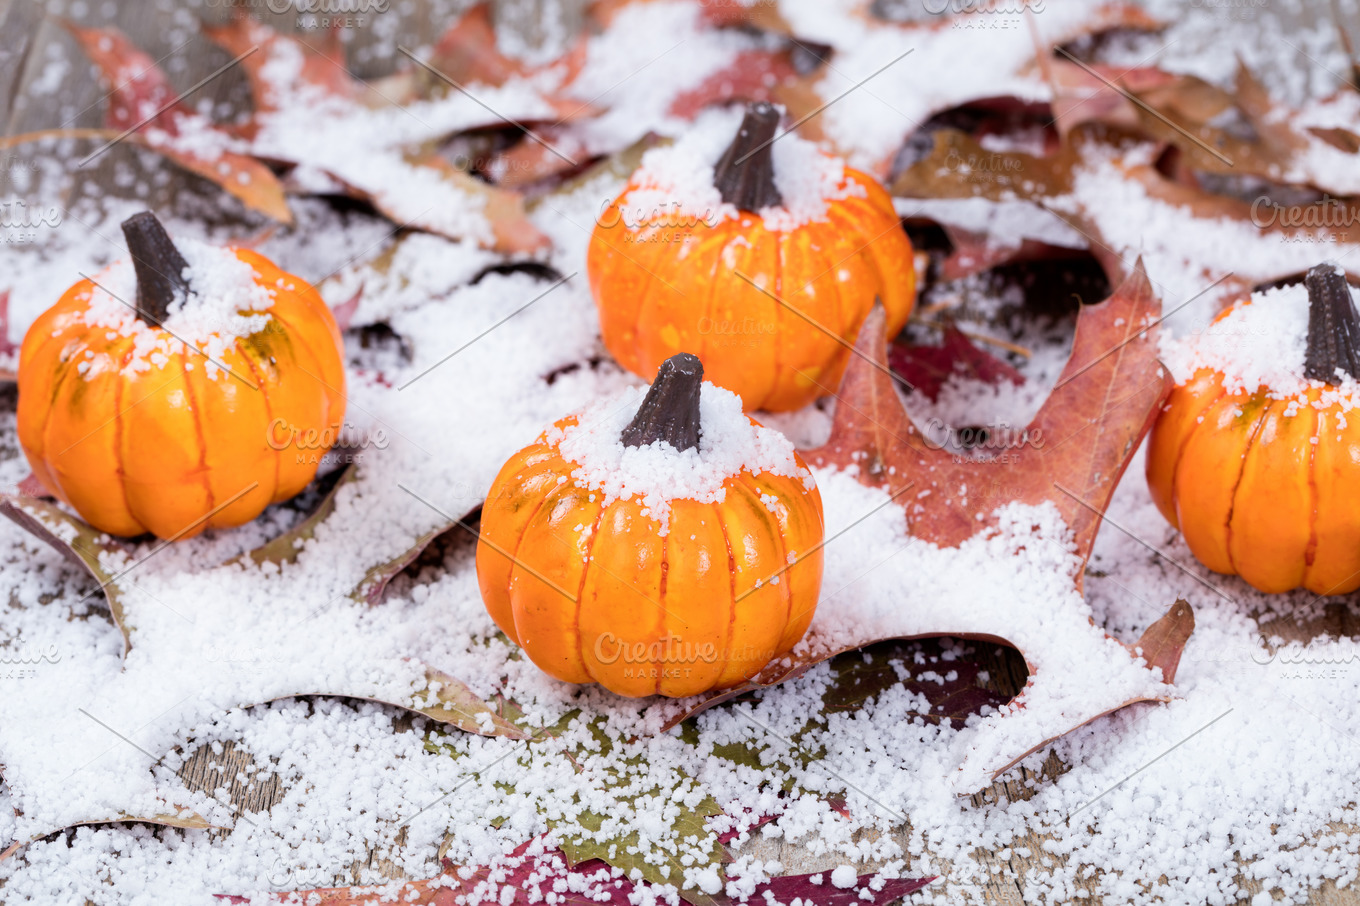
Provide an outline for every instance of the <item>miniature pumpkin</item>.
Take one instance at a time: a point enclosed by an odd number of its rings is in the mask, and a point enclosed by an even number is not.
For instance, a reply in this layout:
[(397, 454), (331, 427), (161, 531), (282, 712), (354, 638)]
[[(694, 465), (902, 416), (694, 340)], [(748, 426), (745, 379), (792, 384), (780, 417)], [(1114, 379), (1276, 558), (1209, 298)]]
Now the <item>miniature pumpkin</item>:
[[(1204, 366), (1173, 389), (1151, 429), (1146, 464), (1150, 495), (1164, 516), (1181, 531), (1195, 558), (1216, 572), (1239, 575), (1258, 590), (1278, 594), (1300, 586), (1320, 595), (1345, 594), (1360, 587), (1360, 511), (1354, 503), (1360, 494), (1360, 411), (1347, 411), (1356, 403), (1342, 383), (1360, 376), (1360, 324), (1344, 272), (1326, 263), (1310, 270), (1305, 281), (1308, 297), (1308, 327), (1302, 391), (1283, 392), (1269, 386), (1229, 391), (1223, 372)], [(1268, 300), (1245, 299), (1219, 315), (1216, 323), (1244, 306), (1269, 304)]]
[[(826, 216), (788, 228), (771, 229), (759, 212), (782, 206), (771, 152), (780, 115), (772, 105), (761, 103), (750, 106), (734, 139), (714, 168), (714, 185), (724, 202), (735, 206), (738, 215), (717, 221), (714, 211), (699, 217), (674, 210), (674, 203), (655, 203), (656, 187), (634, 180), (599, 218), (588, 249), (588, 274), (599, 312), (604, 343), (620, 365), (644, 378), (653, 373), (663, 360), (685, 348), (703, 358), (711, 381), (740, 395), (747, 409), (793, 410), (836, 390), (858, 331), (878, 297), (885, 307), (889, 337), (902, 330), (915, 302), (914, 252), (886, 191), (867, 174), (845, 167), (844, 197), (827, 199)], [(637, 208), (645, 213), (629, 224), (623, 213)]]
[(100, 531), (129, 537), (149, 532), (165, 539), (188, 538), (207, 528), (236, 526), (256, 517), (268, 504), (295, 496), (315, 475), (318, 457), (290, 442), (296, 437), (336, 436), (346, 408), (341, 340), (335, 320), (315, 289), (248, 249), (215, 249), (194, 244), (193, 269), (154, 216), (146, 211), (122, 223), (132, 261), (115, 264), (97, 278), (80, 280), (34, 322), (24, 338), (19, 357), (18, 437), (37, 480)]
[(568, 683), (598, 683), (621, 695), (682, 697), (738, 684), (793, 647), (812, 621), (821, 583), (823, 522), (821, 499), (810, 472), (785, 438), (743, 416), (736, 396), (703, 383), (704, 404), (726, 401), (733, 424), (771, 452), (754, 473), (749, 465), (713, 475), (716, 493), (661, 501), (643, 488), (610, 488), (618, 474), (591, 477), (594, 466), (581, 445), (594, 442), (653, 471), (651, 481), (662, 488), (733, 454), (719, 431), (700, 424), (702, 366), (695, 356), (681, 353), (665, 361), (631, 422), (618, 431), (632, 407), (605, 407), (607, 414), (566, 417), (507, 462), (493, 483), (483, 510), (476, 565), (482, 597), (496, 624), (545, 672)]

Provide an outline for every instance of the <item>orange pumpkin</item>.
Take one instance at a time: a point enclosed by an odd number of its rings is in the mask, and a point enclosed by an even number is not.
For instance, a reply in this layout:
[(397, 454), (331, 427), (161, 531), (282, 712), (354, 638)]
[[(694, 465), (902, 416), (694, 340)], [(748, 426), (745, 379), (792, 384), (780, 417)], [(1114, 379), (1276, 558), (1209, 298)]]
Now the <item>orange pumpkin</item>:
[[(1345, 275), (1332, 265), (1319, 265), (1308, 273), (1309, 319), (1305, 376), (1310, 382), (1302, 394), (1275, 393), (1266, 385), (1249, 392), (1228, 392), (1221, 372), (1205, 367), (1174, 388), (1151, 429), (1146, 465), (1150, 493), (1163, 515), (1180, 530), (1196, 559), (1217, 573), (1236, 574), (1261, 591), (1276, 593), (1300, 587), (1321, 595), (1345, 594), (1360, 588), (1360, 509), (1354, 504), (1360, 493), (1360, 411), (1347, 412), (1337, 398), (1338, 371), (1360, 378), (1360, 326)], [(1247, 298), (1219, 315), (1220, 319), (1253, 301)]]
[[(134, 216), (122, 224), (133, 262), (116, 264), (98, 278), (79, 281), (31, 325), (21, 347), (18, 374), (18, 437), (37, 480), (100, 531), (129, 537), (149, 532), (166, 539), (188, 538), (210, 527), (232, 527), (253, 519), (268, 505), (299, 493), (315, 475), (319, 457), (293, 442), (295, 437), (336, 437), (345, 407), (341, 337), (329, 309), (311, 286), (248, 249), (204, 250), (222, 273), (245, 279), (240, 291), (257, 300), (273, 298), (265, 307), (240, 309), (233, 295), (219, 295), (217, 307), (197, 308), (181, 317), (221, 317), (258, 328), (243, 336), (205, 322), (199, 336), (173, 335), (174, 312), (202, 302), (195, 273), (150, 212)], [(117, 277), (125, 291), (135, 272), (135, 306), (110, 290)]]
[[(671, 206), (654, 204), (655, 188), (634, 179), (597, 221), (588, 250), (588, 274), (599, 313), (604, 344), (623, 367), (642, 377), (650, 376), (667, 357), (691, 349), (703, 359), (711, 381), (740, 395), (747, 410), (794, 410), (836, 389), (859, 329), (878, 297), (886, 308), (888, 336), (895, 335), (908, 320), (915, 298), (914, 252), (887, 192), (865, 173), (845, 168), (846, 197), (829, 200), (825, 217), (788, 229), (769, 229), (759, 212), (782, 205), (771, 152), (780, 113), (764, 102), (750, 107), (733, 142), (715, 167), (714, 185), (724, 201), (738, 208), (738, 216), (717, 221), (678, 214)], [(653, 210), (629, 225), (622, 212), (651, 204)]]
[[(742, 469), (724, 478), (715, 500), (671, 499), (665, 528), (637, 496), (609, 500), (603, 491), (572, 475), (582, 466), (566, 458), (558, 445), (578, 421), (570, 416), (509, 460), (496, 478), (483, 509), (476, 565), (483, 601), (498, 626), (545, 672), (568, 683), (598, 683), (621, 695), (682, 697), (738, 684), (793, 647), (811, 622), (821, 583), (823, 522), (820, 496), (802, 460), (789, 447), (791, 474)], [(663, 441), (677, 451), (691, 450), (700, 443), (699, 400), (703, 368), (695, 356), (682, 354), (665, 361), (632, 422), (618, 436), (627, 448)]]

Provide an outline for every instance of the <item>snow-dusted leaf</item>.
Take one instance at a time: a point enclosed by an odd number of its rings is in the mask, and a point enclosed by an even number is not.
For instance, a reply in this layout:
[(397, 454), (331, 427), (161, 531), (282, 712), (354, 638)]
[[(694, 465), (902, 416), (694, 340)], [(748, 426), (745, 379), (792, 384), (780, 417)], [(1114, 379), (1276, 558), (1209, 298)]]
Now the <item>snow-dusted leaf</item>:
[(330, 516), (334, 510), (336, 497), (345, 486), (356, 481), (358, 476), (357, 467), (350, 465), (321, 499), (314, 510), (290, 530), (256, 548), (241, 555), (235, 560), (243, 562), (247, 559), (257, 565), (267, 562), (278, 564), (295, 562), (302, 549), (313, 536), (318, 525)]
[[(1076, 559), (1084, 567), (1109, 499), (1169, 388), (1170, 379), (1157, 361), (1156, 322), (1161, 308), (1140, 265), (1107, 301), (1081, 308), (1072, 354), (1055, 387), (1033, 422), (999, 449), (962, 453), (931, 442), (917, 429), (904, 408), (887, 365), (883, 310), (877, 306), (858, 335), (856, 350), (839, 389), (832, 433), (826, 445), (803, 454), (812, 465), (845, 470), (861, 483), (904, 498), (908, 534), (941, 547), (956, 547), (995, 526), (1001, 499), (980, 489), (1004, 487), (1004, 503), (1054, 506), (1071, 533)], [(1022, 651), (1030, 670), (1030, 685), (991, 723), (991, 732), (975, 739), (967, 757), (979, 760), (957, 782), (977, 787), (1060, 734), (1135, 701), (1166, 699), (1169, 689), (1153, 676), (1138, 684), (1129, 671), (1135, 652), (1108, 640), (1090, 621), (1089, 613), (1065, 604), (1059, 613), (995, 613), (996, 626), (973, 623), (964, 631), (962, 612), (956, 624), (937, 614), (925, 621), (907, 611), (885, 624), (901, 630), (832, 646), (820, 642), (817, 621), (794, 655), (772, 663), (745, 685), (702, 699), (671, 718), (671, 725), (721, 701), (790, 680), (831, 656), (889, 638), (914, 638), (943, 635), (1012, 645)], [(1087, 670), (1100, 663), (1125, 680), (1122, 688), (1074, 705), (1053, 705), (1067, 699), (1061, 672), (1076, 656)], [(1180, 601), (1146, 643), (1155, 661), (1148, 667), (1174, 667), (1173, 655), (1188, 636), (1188, 606)], [(1055, 647), (1053, 620), (1069, 620), (1070, 639)], [(1085, 569), (1075, 568), (1074, 579), (1079, 592)]]
[(55, 503), (47, 500), (0, 493), (0, 513), (54, 548), (69, 560), (87, 570), (98, 583), (107, 600), (112, 618), (123, 638), (125, 653), (131, 646), (130, 636), (131, 628), (127, 623), (116, 573), (110, 571), (105, 564), (110, 561), (127, 560), (129, 551), (123, 544), (90, 526)]
[(118, 135), (132, 129), (125, 139), (161, 154), (183, 168), (213, 182), (248, 207), (284, 224), (293, 222), (282, 184), (268, 167), (244, 153), (236, 138), (175, 99), (178, 95), (156, 63), (115, 28), (81, 28), (68, 24), (68, 29), (90, 59), (98, 66), (110, 90), (105, 124)]
[(893, 371), (907, 382), (909, 386), (933, 401), (937, 399), (944, 384), (953, 376), (995, 385), (1007, 380), (1017, 385), (1024, 383), (1024, 377), (1010, 365), (978, 347), (953, 322), (947, 322), (943, 331), (943, 342), (939, 345), (911, 344), (895, 340), (889, 347), (888, 362)]

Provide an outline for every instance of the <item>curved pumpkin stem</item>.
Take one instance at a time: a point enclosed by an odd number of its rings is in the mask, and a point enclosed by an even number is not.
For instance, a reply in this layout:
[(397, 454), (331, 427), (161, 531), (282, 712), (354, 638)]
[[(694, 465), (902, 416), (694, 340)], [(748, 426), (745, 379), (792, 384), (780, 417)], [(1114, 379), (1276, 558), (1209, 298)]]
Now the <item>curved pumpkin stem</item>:
[(755, 212), (763, 208), (782, 205), (782, 198), (775, 184), (771, 147), (780, 119), (779, 111), (769, 103), (760, 102), (749, 105), (737, 134), (715, 167), (714, 184), (725, 202), (733, 204), (741, 210)]
[(1309, 295), (1309, 323), (1305, 364), (1305, 377), (1332, 384), (1338, 383), (1337, 369), (1352, 378), (1360, 378), (1360, 320), (1357, 316), (1349, 285), (1341, 268), (1331, 262), (1314, 266), (1304, 279)]
[(625, 446), (638, 447), (662, 440), (681, 451), (697, 448), (701, 431), (700, 416), (700, 390), (704, 368), (698, 357), (688, 353), (679, 353), (662, 362), (655, 379), (634, 418), (620, 436)]
[(160, 325), (167, 317), (169, 305), (178, 298), (186, 298), (191, 288), (184, 274), (187, 263), (168, 235), (163, 226), (153, 213), (145, 211), (128, 218), (121, 225), (134, 265), (137, 280), (136, 311), (139, 319), (149, 324)]

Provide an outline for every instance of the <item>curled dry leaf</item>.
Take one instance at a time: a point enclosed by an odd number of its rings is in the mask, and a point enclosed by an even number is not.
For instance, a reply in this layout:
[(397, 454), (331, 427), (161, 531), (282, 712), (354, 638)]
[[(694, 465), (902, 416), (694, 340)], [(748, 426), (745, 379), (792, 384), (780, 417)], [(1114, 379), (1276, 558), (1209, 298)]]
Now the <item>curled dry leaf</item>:
[[(913, 490), (905, 509), (908, 535), (941, 547), (955, 547), (996, 525), (997, 497), (976, 490), (1004, 484), (1008, 503), (1055, 506), (1072, 535), (1073, 550), (1081, 566), (1073, 572), (1078, 593), (1100, 520), (1122, 475), (1170, 387), (1170, 378), (1156, 360), (1156, 327), (1161, 308), (1139, 263), (1130, 277), (1106, 301), (1081, 308), (1072, 353), (1054, 389), (1034, 419), (1006, 451), (1024, 449), (1023, 456), (963, 455), (932, 443), (917, 429), (903, 406), (887, 363), (882, 310), (876, 307), (859, 334), (855, 352), (839, 389), (831, 437), (823, 447), (804, 453), (811, 465), (849, 471), (863, 484), (897, 495)], [(1137, 654), (1110, 640), (1090, 622), (1089, 611), (1067, 608), (1050, 613), (1013, 613), (1007, 626), (961, 628), (936, 615), (937, 623), (925, 624), (907, 608), (896, 620), (902, 631), (829, 648), (819, 642), (817, 622), (794, 656), (773, 663), (746, 684), (692, 703), (669, 721), (671, 726), (716, 703), (789, 680), (835, 655), (886, 639), (945, 635), (1011, 645), (1022, 651), (1031, 672), (1028, 686), (988, 727), (971, 740), (957, 785), (978, 788), (1059, 735), (1133, 702), (1167, 698), (1167, 671), (1172, 673), (1194, 622), (1187, 604), (1180, 602), (1138, 643), (1149, 656), (1144, 666), (1162, 668), (1133, 695), (1117, 691), (1074, 707), (1049, 707), (1064, 698), (1060, 670), (1076, 656), (1087, 664), (1105, 664), (1125, 677)], [(1069, 620), (1085, 651), (1045, 648), (1054, 620)], [(1012, 725), (1007, 733), (998, 732), (1002, 722)]]
[(104, 563), (128, 558), (129, 550), (123, 544), (98, 531), (51, 501), (25, 496), (0, 494), (0, 513), (55, 549), (69, 560), (89, 572), (98, 583), (108, 602), (111, 616), (123, 639), (125, 655), (131, 646), (131, 628), (127, 623), (120, 590), (117, 584), (118, 575), (107, 568)]
[(282, 183), (266, 165), (237, 150), (235, 138), (177, 100), (177, 93), (154, 61), (114, 28), (81, 28), (68, 24), (67, 28), (101, 72), (110, 89), (105, 120), (113, 134), (109, 140), (123, 139), (160, 153), (178, 165), (210, 181), (241, 201), (245, 206), (282, 223), (293, 222)]

